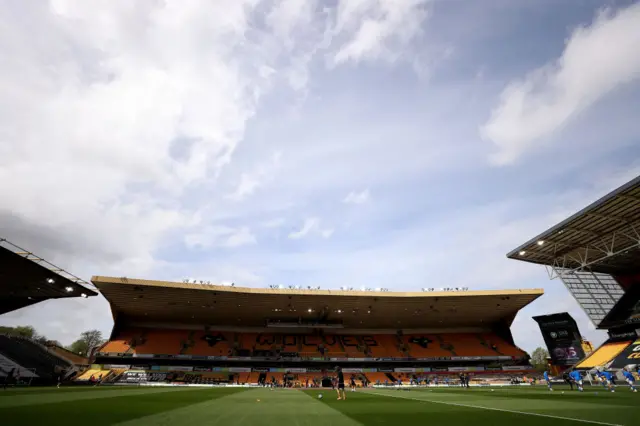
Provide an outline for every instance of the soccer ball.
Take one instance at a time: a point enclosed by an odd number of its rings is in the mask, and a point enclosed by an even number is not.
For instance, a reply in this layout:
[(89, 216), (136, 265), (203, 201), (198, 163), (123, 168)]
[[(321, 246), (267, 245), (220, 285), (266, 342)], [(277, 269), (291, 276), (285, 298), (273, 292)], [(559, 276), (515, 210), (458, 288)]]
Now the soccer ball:
[(322, 393), (321, 395), (320, 393), (318, 396), (319, 399), (322, 399), (323, 397)]

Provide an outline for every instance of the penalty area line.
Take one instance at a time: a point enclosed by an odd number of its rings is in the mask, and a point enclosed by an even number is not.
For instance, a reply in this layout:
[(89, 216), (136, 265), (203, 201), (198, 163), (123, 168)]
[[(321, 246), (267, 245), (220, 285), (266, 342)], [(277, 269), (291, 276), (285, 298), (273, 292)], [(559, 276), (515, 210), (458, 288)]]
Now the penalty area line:
[(485, 410), (509, 413), (514, 414), (549, 418), (576, 422), (606, 426), (625, 426), (623, 425), (589, 420), (567, 417), (545, 414), (528, 412), (489, 407), (467, 404), (442, 401), (438, 401), (423, 399), (408, 397), (397, 395), (392, 395), (381, 393), (366, 391), (362, 393), (386, 397), (411, 400), (421, 402), (446, 405)]

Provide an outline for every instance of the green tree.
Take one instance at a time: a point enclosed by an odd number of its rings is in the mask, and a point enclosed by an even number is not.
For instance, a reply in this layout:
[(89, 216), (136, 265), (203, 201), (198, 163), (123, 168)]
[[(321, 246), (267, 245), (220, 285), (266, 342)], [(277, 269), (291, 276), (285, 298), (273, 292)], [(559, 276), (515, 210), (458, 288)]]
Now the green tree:
[(532, 352), (531, 357), (531, 362), (534, 367), (538, 370), (543, 371), (547, 368), (547, 359), (549, 355), (548, 351), (542, 347), (538, 347)]
[(88, 347), (86, 343), (86, 342), (81, 339), (78, 339), (69, 346), (66, 348), (70, 351), (74, 353), (82, 356), (86, 356), (88, 352)]
[(29, 326), (24, 326), (8, 327), (4, 326), (0, 327), (0, 333), (16, 336), (20, 336), (24, 337), (33, 338), (37, 336), (37, 334), (33, 326), (27, 325)]
[(27, 325), (26, 326), (6, 327), (0, 327), (0, 333), (15, 336), (19, 336), (29, 338), (41, 344), (45, 345), (50, 341), (45, 336), (38, 333), (33, 326)]
[(89, 352), (92, 348), (101, 344), (105, 341), (102, 336), (102, 333), (98, 330), (89, 330), (82, 333), (79, 339), (72, 343), (67, 349), (73, 352), (82, 356), (88, 356)]
[(44, 345), (49, 341), (44, 335), (38, 334), (33, 326), (27, 325), (28, 326), (4, 327), (0, 327), (0, 333), (15, 336), (19, 336), (29, 338), (35, 341)]

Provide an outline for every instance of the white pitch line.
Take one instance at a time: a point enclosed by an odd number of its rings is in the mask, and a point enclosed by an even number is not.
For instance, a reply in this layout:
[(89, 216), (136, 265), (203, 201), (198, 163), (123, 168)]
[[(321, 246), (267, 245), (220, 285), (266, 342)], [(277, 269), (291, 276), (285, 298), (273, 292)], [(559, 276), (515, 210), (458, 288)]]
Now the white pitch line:
[(510, 413), (515, 414), (535, 416), (571, 421), (608, 426), (624, 426), (624, 425), (580, 419), (567, 417), (557, 416), (545, 414), (511, 410), (489, 407), (458, 403), (421, 399), (396, 395), (392, 395), (366, 391), (364, 393), (381, 396), (412, 400), (422, 402), (455, 406), (478, 409)]

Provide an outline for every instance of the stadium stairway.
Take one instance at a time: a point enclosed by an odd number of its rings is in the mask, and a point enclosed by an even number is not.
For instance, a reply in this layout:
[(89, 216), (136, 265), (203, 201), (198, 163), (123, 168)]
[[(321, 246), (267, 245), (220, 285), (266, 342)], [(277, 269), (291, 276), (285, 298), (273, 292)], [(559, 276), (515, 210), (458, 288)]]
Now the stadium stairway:
[(526, 352), (515, 346), (507, 342), (498, 336), (490, 334), (482, 334), (483, 338), (492, 345), (496, 347), (496, 351), (501, 354), (506, 356), (519, 357), (526, 357)]
[(387, 376), (383, 373), (366, 373), (364, 375), (368, 382), (372, 384), (376, 384), (377, 382), (384, 383), (385, 380), (388, 380)]
[(7, 358), (27, 369), (34, 369), (38, 377), (44, 381), (52, 381), (61, 371), (69, 369), (72, 365), (69, 361), (61, 358), (43, 346), (27, 338), (12, 336), (0, 335), (0, 352)]
[(499, 351), (497, 346), (489, 340), (489, 341), (485, 340), (485, 337), (481, 334), (476, 334), (476, 336), (483, 346), (491, 350), (496, 354), (501, 356), (505, 354)]
[(88, 362), (87, 358), (83, 357), (68, 350), (59, 346), (52, 344), (47, 344), (46, 347), (50, 352), (52, 352), (61, 358), (66, 360), (70, 363), (76, 365), (86, 365)]
[(0, 377), (5, 377), (12, 372), (15, 371), (19, 372), (20, 377), (27, 378), (34, 378), (38, 376), (35, 373), (28, 369), (23, 367), (12, 360), (0, 354)]
[(442, 335), (439, 334), (435, 336), (439, 342), (440, 346), (440, 348), (450, 353), (450, 355), (457, 356), (458, 356), (453, 345), (449, 342), (445, 341)]
[(88, 369), (78, 376), (75, 380), (79, 382), (88, 382), (93, 375), (96, 379), (102, 376), (102, 381), (107, 381), (112, 372), (111, 370), (93, 369)]
[(392, 375), (394, 374), (389, 373), (385, 373), (386, 378), (390, 381), (392, 382), (396, 382), (398, 380)]
[(189, 350), (191, 348), (195, 345), (194, 338), (195, 331), (190, 331), (187, 337), (187, 339), (181, 342), (181, 347), (180, 354), (186, 354)]

